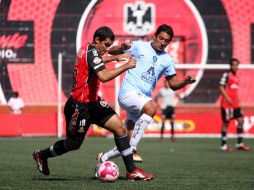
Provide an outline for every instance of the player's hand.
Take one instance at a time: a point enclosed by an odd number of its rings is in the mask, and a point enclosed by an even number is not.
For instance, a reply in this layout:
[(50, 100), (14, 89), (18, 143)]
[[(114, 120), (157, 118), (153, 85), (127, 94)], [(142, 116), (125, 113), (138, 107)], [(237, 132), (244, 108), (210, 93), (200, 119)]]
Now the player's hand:
[(197, 81), (196, 80), (193, 76), (192, 76), (190, 75), (186, 77), (184, 81), (186, 84), (191, 84)]
[(117, 55), (115, 59), (115, 61), (119, 62), (128, 61), (131, 57), (131, 55), (126, 53), (118, 55)]
[(232, 99), (229, 97), (226, 98), (226, 99), (229, 105), (232, 105), (233, 103)]
[(132, 57), (131, 57), (127, 63), (126, 64), (128, 69), (130, 69), (136, 67), (136, 59)]
[(127, 40), (125, 42), (121, 44), (121, 48), (123, 51), (126, 50), (130, 49), (131, 45), (131, 41)]

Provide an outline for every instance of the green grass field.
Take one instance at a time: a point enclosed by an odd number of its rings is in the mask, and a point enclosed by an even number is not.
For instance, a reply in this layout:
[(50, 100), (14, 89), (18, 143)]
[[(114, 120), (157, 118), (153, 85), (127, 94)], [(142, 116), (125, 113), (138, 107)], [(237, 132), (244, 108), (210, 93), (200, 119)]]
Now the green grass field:
[[(34, 149), (47, 147), (55, 142), (58, 138), (0, 138), (0, 148), (1, 152), (0, 169), (1, 174), (0, 181), (0, 189), (16, 189), (21, 190), (42, 189), (46, 190), (51, 189), (57, 190), (62, 189), (76, 190), (85, 189), (107, 190), (122, 189), (138, 190), (139, 189), (158, 189), (162, 190), (167, 189), (199, 190), (214, 189), (240, 189), (238, 190), (254, 189), (254, 139), (246, 139), (246, 142), (253, 150), (249, 152), (241, 152), (227, 153), (219, 151), (219, 139), (187, 138), (178, 138), (174, 144), (167, 139), (161, 143), (158, 138), (146, 138), (142, 140), (139, 146), (139, 151), (144, 158), (144, 162), (138, 165), (146, 171), (155, 175), (155, 180), (148, 182), (141, 181), (137, 182), (127, 181), (125, 175), (125, 169), (123, 164), (121, 158), (113, 160), (120, 168), (120, 177), (116, 183), (102, 183), (93, 177), (93, 173), (95, 165), (95, 159), (97, 152), (105, 151), (114, 146), (114, 140), (109, 138), (88, 137), (85, 141), (80, 150), (72, 152), (56, 158), (49, 159), (49, 165), (51, 172), (51, 176), (44, 176), (37, 171), (35, 163), (31, 155)], [(235, 139), (229, 139), (229, 143), (234, 147)]]

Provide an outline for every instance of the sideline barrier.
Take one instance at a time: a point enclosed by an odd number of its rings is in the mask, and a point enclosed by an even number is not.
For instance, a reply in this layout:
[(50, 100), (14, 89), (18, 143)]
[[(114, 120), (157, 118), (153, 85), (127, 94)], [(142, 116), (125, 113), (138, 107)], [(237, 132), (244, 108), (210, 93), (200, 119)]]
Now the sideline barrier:
[[(48, 107), (29, 106), (25, 109), (23, 114), (18, 115), (7, 113), (2, 113), (6, 111), (1, 105), (0, 118), (0, 136), (57, 136), (57, 119), (56, 106)], [(177, 136), (219, 136), (221, 125), (220, 110), (218, 106), (198, 105), (200, 106), (188, 105), (178, 106), (176, 110), (175, 132)], [(244, 136), (254, 137), (254, 107), (248, 106), (243, 107), (244, 116)], [(153, 122), (149, 125), (145, 132), (145, 136), (159, 136), (161, 124), (161, 119), (159, 114), (154, 117)], [(87, 135), (94, 136), (105, 136), (110, 135), (110, 132), (97, 126), (94, 125), (90, 127)], [(228, 131), (228, 135), (236, 135), (236, 122), (231, 122)], [(168, 120), (165, 125), (165, 137), (169, 136), (171, 127)], [(125, 118), (125, 114), (121, 114), (121, 118)], [(63, 122), (63, 127), (65, 130), (65, 121)], [(63, 131), (64, 135), (66, 134), (64, 129)]]

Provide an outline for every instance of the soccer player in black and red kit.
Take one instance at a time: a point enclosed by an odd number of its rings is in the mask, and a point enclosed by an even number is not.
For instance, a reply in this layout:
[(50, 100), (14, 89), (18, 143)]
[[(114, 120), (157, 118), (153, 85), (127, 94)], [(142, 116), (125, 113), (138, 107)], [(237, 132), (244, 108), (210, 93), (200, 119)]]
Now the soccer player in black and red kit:
[[(59, 156), (70, 151), (79, 149), (84, 140), (87, 130), (91, 124), (95, 124), (104, 128), (112, 132), (114, 135), (115, 142), (118, 149), (121, 153), (127, 172), (127, 178), (131, 180), (149, 180), (153, 179), (153, 175), (145, 173), (134, 165), (132, 152), (127, 135), (126, 130), (120, 118), (113, 109), (109, 106), (105, 100), (98, 96), (100, 82), (106, 82), (116, 77), (125, 71), (136, 66), (136, 60), (126, 54), (110, 56), (103, 56), (112, 44), (115, 38), (114, 34), (110, 28), (104, 26), (97, 29), (94, 34), (92, 43), (80, 48), (77, 54), (76, 61), (73, 68), (73, 85), (71, 95), (65, 104), (64, 111), (66, 122), (66, 139), (60, 140), (50, 147), (43, 150), (38, 150), (34, 151), (33, 156), (36, 162), (39, 171), (48, 176), (50, 173), (47, 162), (48, 158)], [(127, 58), (128, 62), (117, 68), (113, 69), (106, 69), (105, 63), (112, 61), (120, 61)]]
[(238, 59), (233, 58), (229, 61), (230, 69), (228, 72), (224, 73), (220, 81), (219, 91), (220, 91), (222, 97), (221, 100), (221, 113), (223, 124), (222, 123), (221, 138), (221, 150), (228, 152), (233, 152), (233, 149), (229, 146), (227, 144), (227, 130), (229, 123), (232, 119), (236, 119), (238, 123), (237, 130), (237, 135), (238, 135), (236, 147), (238, 150), (249, 151), (250, 149), (248, 146), (243, 143), (243, 135), (242, 137), (243, 129), (243, 125), (244, 121), (243, 116), (239, 103), (238, 90), (239, 84), (237, 72), (239, 63)]

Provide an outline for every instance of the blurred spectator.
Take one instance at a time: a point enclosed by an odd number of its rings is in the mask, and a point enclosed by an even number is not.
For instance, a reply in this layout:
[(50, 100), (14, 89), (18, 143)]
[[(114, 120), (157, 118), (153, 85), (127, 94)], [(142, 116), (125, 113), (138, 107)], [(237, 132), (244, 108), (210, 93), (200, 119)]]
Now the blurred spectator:
[(23, 99), (19, 97), (19, 93), (17, 92), (13, 92), (13, 96), (9, 99), (8, 104), (8, 105), (10, 108), (12, 113), (15, 114), (21, 114), (22, 111), (22, 107), (23, 109), (25, 105), (23, 100), (21, 100)]
[(229, 152), (233, 152), (233, 149), (228, 145), (227, 144), (227, 129), (231, 120), (236, 119), (238, 124), (237, 125), (237, 140), (236, 149), (238, 150), (249, 151), (251, 147), (249, 147), (243, 143), (243, 128), (244, 120), (240, 105), (239, 97), (238, 95), (239, 79), (237, 74), (238, 68), (238, 67), (240, 63), (238, 59), (233, 58), (229, 60), (230, 69), (226, 72), (223, 75), (220, 81), (219, 88), (220, 93), (222, 98), (221, 99), (221, 113), (223, 124), (222, 123), (221, 134), (221, 150), (224, 151)]
[(175, 141), (174, 132), (175, 113), (175, 106), (177, 102), (176, 99), (180, 98), (179, 97), (179, 95), (169, 87), (167, 80), (164, 80), (164, 87), (162, 87), (156, 95), (155, 98), (155, 102), (158, 103), (158, 98), (161, 98), (160, 108), (162, 112), (162, 124), (160, 134), (160, 140), (162, 143), (163, 139), (164, 132), (165, 126), (165, 121), (166, 119), (170, 119), (171, 129), (171, 141), (173, 142)]

